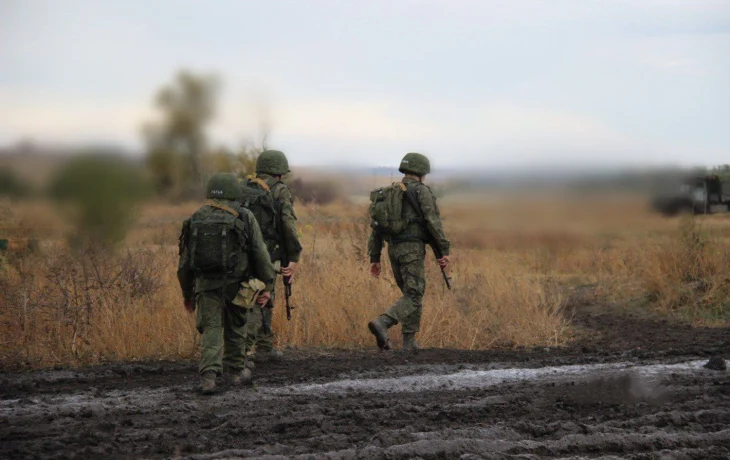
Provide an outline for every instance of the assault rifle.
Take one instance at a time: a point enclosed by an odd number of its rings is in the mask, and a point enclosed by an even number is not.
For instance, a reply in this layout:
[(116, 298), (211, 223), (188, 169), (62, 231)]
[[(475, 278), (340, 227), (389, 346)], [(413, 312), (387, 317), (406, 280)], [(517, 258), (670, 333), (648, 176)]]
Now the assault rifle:
[[(271, 333), (270, 325), (268, 324), (266, 319), (266, 315), (264, 311), (265, 305), (259, 308), (261, 308), (261, 313), (262, 317), (261, 324), (263, 332), (267, 335)], [(257, 308), (259, 307), (254, 307)]]
[[(291, 280), (289, 276), (283, 276), (283, 281), (285, 293), (285, 300), (287, 320), (291, 320), (291, 310), (296, 308), (290, 305), (290, 298), (292, 294), (291, 287)], [(282, 265), (284, 260), (282, 256)]]
[[(431, 247), (437, 260), (442, 258), (443, 254), (440, 250), (436, 239), (429, 229), (427, 225), (425, 224), (426, 220), (415, 193), (414, 189), (410, 188), (405, 191), (405, 195), (409, 202), (420, 217), (422, 225), (424, 226), (429, 239), (428, 243)], [(448, 289), (451, 290), (450, 278), (447, 274), (444, 267), (440, 267), (443, 278)]]
[[(284, 246), (284, 225), (282, 215), (279, 208), (278, 216), (278, 220), (277, 224), (280, 237), (280, 242), (281, 246), (279, 249), (281, 254), (280, 263), (280, 267), (285, 267), (289, 265), (290, 261), (285, 247)], [(287, 320), (291, 320), (291, 310), (296, 308), (290, 305), (290, 298), (292, 294), (291, 278), (288, 276), (283, 276), (283, 280), (285, 300)]]

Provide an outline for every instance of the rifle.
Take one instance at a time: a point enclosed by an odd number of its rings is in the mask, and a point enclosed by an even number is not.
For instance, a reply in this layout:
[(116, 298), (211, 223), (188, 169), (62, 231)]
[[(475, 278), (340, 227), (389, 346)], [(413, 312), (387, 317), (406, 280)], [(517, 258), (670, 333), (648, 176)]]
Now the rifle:
[(266, 316), (264, 310), (265, 306), (261, 306), (261, 312), (262, 318), (261, 323), (264, 334), (270, 334), (271, 330), (269, 325), (266, 320)]
[(291, 320), (291, 310), (296, 308), (290, 305), (291, 287), (291, 282), (290, 277), (284, 276), (283, 281), (285, 289), (285, 300), (287, 320)]
[[(428, 243), (432, 248), (434, 255), (437, 260), (442, 258), (443, 255), (439, 248), (435, 238), (425, 223), (426, 220), (415, 193), (411, 187), (405, 191), (405, 195), (409, 202), (420, 217), (422, 223), (425, 227), (429, 239)], [(440, 267), (441, 272), (446, 285), (449, 290), (453, 289), (451, 288), (450, 278), (445, 271), (444, 267)]]
[[(277, 225), (280, 238), (281, 247), (279, 248), (281, 256), (280, 261), (280, 267), (285, 267), (289, 265), (290, 261), (285, 247), (284, 246), (284, 225), (281, 210), (278, 209), (278, 225)], [(285, 300), (287, 321), (291, 320), (291, 310), (296, 308), (290, 305), (290, 298), (292, 294), (291, 278), (288, 276), (283, 276), (283, 280)], [(277, 204), (277, 208), (281, 206)]]

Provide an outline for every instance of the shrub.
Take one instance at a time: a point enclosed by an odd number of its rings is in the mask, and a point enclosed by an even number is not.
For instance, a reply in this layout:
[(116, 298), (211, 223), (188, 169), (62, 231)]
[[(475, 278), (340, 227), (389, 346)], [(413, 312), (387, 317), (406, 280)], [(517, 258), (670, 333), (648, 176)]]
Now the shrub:
[(319, 180), (321, 181), (310, 181), (304, 182), (301, 178), (297, 178), (290, 181), (289, 185), (295, 198), (304, 204), (315, 202), (319, 204), (328, 204), (344, 197), (344, 192), (341, 185), (331, 181)]
[(50, 196), (62, 203), (70, 205), (70, 214), (76, 228), (75, 241), (92, 241), (105, 244), (117, 243), (122, 240), (133, 222), (135, 205), (148, 195), (149, 187), (141, 168), (124, 157), (100, 153), (92, 153), (76, 157), (68, 161), (58, 172), (52, 180), (49, 190)]
[(29, 196), (32, 194), (32, 190), (31, 186), (18, 177), (14, 171), (8, 167), (0, 167), (0, 196), (7, 196), (13, 198), (24, 198)]

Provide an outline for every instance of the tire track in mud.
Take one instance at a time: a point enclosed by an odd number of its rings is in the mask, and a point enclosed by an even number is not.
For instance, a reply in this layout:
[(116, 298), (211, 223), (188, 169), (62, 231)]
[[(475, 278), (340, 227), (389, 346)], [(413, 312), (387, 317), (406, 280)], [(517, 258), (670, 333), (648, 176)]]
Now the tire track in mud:
[(715, 355), (730, 356), (729, 331), (685, 327), (666, 323), (597, 315), (575, 319), (590, 330), (585, 339), (568, 348), (488, 351), (425, 350), (416, 355), (362, 351), (290, 351), (284, 361), (261, 366), (255, 372), (258, 389), (223, 386), (218, 394), (208, 397), (195, 393), (196, 363), (135, 363), (106, 365), (83, 369), (0, 374), (0, 458), (75, 459), (98, 458), (122, 459), (157, 458), (223, 459), (243, 458), (440, 459), (446, 458), (475, 459), (725, 459), (730, 457), (730, 373), (701, 368), (699, 360)]
[[(101, 391), (92, 389), (80, 394), (44, 394), (0, 401), (0, 427), (2, 431), (2, 458), (219, 458), (350, 458), (354, 459), (463, 458), (568, 458), (572, 455), (639, 455), (660, 451), (686, 452), (677, 458), (729, 458), (730, 446), (730, 380), (727, 373), (704, 370), (698, 360), (683, 363), (638, 365), (619, 363), (568, 367), (479, 369), (442, 374), (444, 366), (398, 366), (382, 369), (383, 379), (358, 379), (356, 373), (342, 380), (313, 384), (264, 385), (257, 390), (226, 387), (212, 397), (197, 395), (192, 381), (167, 387)], [(442, 381), (449, 380), (466, 384), (443, 388)]]

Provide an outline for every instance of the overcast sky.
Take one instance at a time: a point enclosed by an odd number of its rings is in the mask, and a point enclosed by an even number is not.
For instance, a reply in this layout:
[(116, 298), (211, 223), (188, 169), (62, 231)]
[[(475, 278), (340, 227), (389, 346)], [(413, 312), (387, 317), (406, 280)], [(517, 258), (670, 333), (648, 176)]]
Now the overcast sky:
[(211, 131), (214, 141), (232, 146), (256, 137), (261, 116), (271, 119), (271, 145), (286, 151), (294, 164), (356, 163), (370, 165), (394, 165), (408, 150), (427, 152), (435, 166), (500, 168), (552, 162), (560, 164), (651, 163), (707, 164), (730, 163), (730, 1), (676, 0), (506, 0), (216, 1), (169, 0), (77, 1), (0, 0), (0, 145), (25, 137), (56, 143), (105, 142), (141, 150), (139, 124), (153, 116), (153, 93), (181, 68), (219, 74), (223, 81), (219, 116)]

